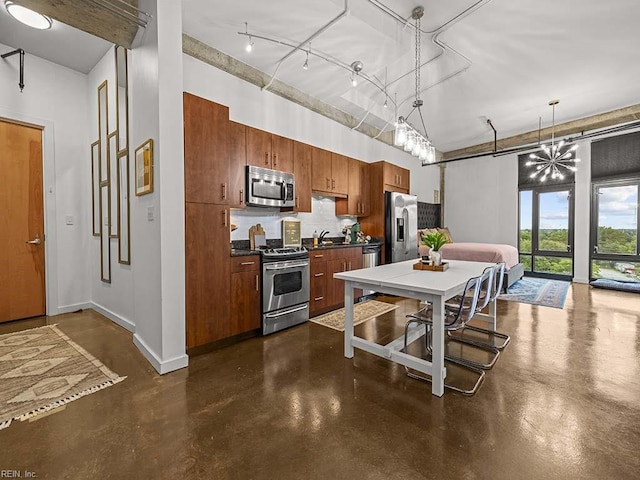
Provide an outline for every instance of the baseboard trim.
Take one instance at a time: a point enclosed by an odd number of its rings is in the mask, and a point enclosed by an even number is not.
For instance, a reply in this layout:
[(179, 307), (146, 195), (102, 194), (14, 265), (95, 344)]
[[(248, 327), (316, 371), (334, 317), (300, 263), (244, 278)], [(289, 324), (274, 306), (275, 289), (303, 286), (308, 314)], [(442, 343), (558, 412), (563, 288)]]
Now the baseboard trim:
[(109, 310), (94, 302), (92, 302), (88, 308), (92, 308), (97, 312), (108, 318), (120, 326), (133, 333), (135, 332), (135, 324), (127, 319)]
[(58, 307), (56, 315), (66, 314), (67, 313), (72, 313), (81, 310), (89, 309), (93, 308), (93, 304), (90, 302), (86, 303), (81, 303), (63, 306)]
[(161, 360), (146, 344), (139, 336), (136, 332), (133, 336), (133, 344), (139, 349), (143, 355), (151, 364), (155, 369), (161, 375), (187, 367), (189, 358), (186, 354), (166, 360)]

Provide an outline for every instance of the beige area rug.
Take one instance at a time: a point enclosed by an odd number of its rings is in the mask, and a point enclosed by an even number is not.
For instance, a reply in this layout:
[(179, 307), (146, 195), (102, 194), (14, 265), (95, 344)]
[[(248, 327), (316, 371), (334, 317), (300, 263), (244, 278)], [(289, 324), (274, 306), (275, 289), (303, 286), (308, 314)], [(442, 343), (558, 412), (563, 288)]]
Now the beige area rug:
[(120, 377), (70, 339), (54, 325), (50, 325), (0, 336), (0, 430), (9, 426), (14, 419), (23, 421), (61, 406), (124, 380), (127, 377)]
[[(354, 304), (354, 326), (362, 323), (373, 318), (398, 308), (399, 306), (383, 302), (372, 300)], [(345, 312), (343, 308), (310, 319), (310, 321), (339, 331), (345, 331)]]

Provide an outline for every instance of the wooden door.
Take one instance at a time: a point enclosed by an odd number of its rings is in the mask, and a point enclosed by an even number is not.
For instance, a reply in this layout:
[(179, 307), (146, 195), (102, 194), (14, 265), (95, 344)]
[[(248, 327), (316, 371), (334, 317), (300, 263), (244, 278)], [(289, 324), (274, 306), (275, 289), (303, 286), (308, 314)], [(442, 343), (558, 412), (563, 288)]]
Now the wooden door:
[(229, 204), (230, 193), (229, 172), (229, 131), (228, 108), (202, 98), (184, 92), (184, 139), (185, 173), (185, 202), (209, 203), (223, 205)]
[(250, 165), (266, 168), (272, 168), (272, 156), (271, 133), (248, 126), (246, 128), (246, 147), (247, 163)]
[(327, 279), (326, 274), (326, 269), (327, 261), (319, 261), (313, 262), (312, 260), (310, 267), (310, 315), (313, 316), (321, 311), (327, 306), (326, 290)]
[(339, 258), (327, 261), (326, 275), (327, 279), (327, 286), (326, 290), (327, 306), (340, 307), (344, 305), (344, 281), (336, 279), (332, 276), (336, 273), (343, 272), (347, 270), (347, 261), (345, 257)]
[(368, 216), (370, 212), (370, 192), (371, 188), (370, 185), (369, 164), (365, 162), (359, 162), (358, 165), (359, 169), (360, 191), (360, 216)]
[(311, 174), (312, 170), (311, 149), (312, 147), (304, 143), (293, 141), (293, 156), (295, 183), (295, 205), (294, 210), (297, 212), (303, 212), (312, 213), (312, 189)]
[(273, 134), (271, 135), (272, 157), (272, 168), (275, 170), (281, 171), (289, 173), (294, 173), (293, 148), (293, 140)]
[(260, 270), (251, 271), (239, 272), (231, 274), (231, 307), (230, 311), (231, 319), (231, 335), (235, 335), (261, 328), (261, 313)]
[(331, 152), (315, 147), (311, 147), (312, 169), (312, 190), (315, 191), (331, 193), (331, 186), (332, 174), (331, 169), (332, 165), (331, 156)]
[(186, 321), (187, 347), (191, 348), (231, 336), (231, 327), (229, 318), (230, 308), (230, 267), (229, 244), (230, 240), (229, 221), (229, 209), (225, 206), (196, 203), (187, 203), (185, 215), (186, 289)]
[(246, 170), (246, 129), (245, 125), (230, 121), (229, 124), (229, 154), (230, 160), (229, 171), (230, 175), (229, 200), (229, 206), (233, 208), (245, 208)]
[[(0, 214), (2, 233), (0, 237), (0, 322), (45, 315), (45, 267), (42, 159), (42, 131), (36, 128), (0, 121)], [(34, 240), (38, 243), (27, 243)]]
[(398, 186), (402, 189), (409, 191), (410, 189), (410, 171), (401, 167), (396, 167), (397, 169), (399, 181), (399, 185)]
[(343, 157), (348, 163), (348, 195), (346, 199), (336, 198), (335, 209), (336, 207), (336, 215), (344, 215), (359, 216), (361, 208), (360, 191), (360, 176), (359, 161), (348, 157)]
[(332, 154), (331, 166), (332, 180), (332, 192), (335, 194), (347, 195), (349, 190), (349, 158), (345, 156), (333, 153)]

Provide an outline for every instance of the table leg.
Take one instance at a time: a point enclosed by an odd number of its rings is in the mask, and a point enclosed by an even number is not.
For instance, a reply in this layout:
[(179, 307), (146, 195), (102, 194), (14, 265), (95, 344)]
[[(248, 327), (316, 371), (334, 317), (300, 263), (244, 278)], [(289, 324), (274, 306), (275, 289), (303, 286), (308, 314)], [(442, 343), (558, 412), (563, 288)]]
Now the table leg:
[(353, 290), (352, 283), (346, 280), (344, 284), (345, 288), (345, 307), (344, 305), (345, 314), (344, 349), (344, 355), (348, 358), (353, 358), (354, 354), (354, 349), (352, 343), (352, 339), (354, 335), (353, 318), (354, 307), (353, 302)]
[(441, 296), (433, 302), (432, 322), (433, 320), (432, 345), (432, 394), (438, 396), (444, 395), (444, 379), (446, 374), (444, 367), (444, 300)]

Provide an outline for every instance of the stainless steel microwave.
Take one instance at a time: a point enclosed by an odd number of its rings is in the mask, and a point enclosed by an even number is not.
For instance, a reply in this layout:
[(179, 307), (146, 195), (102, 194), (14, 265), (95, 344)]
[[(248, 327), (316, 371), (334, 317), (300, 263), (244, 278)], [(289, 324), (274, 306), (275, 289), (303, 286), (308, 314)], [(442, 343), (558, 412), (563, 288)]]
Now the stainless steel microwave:
[(289, 173), (272, 170), (253, 166), (246, 166), (246, 183), (247, 199), (246, 204), (251, 206), (274, 207), (293, 207), (295, 203), (294, 175)]

